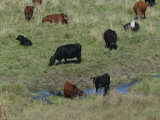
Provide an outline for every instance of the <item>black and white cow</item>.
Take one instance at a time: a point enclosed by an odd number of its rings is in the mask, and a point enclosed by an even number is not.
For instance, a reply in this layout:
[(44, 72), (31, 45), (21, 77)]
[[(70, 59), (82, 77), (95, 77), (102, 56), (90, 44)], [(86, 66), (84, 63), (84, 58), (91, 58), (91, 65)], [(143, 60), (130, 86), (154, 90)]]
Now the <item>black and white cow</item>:
[(81, 61), (81, 52), (82, 46), (78, 43), (76, 44), (69, 44), (58, 47), (53, 57), (52, 55), (51, 57), (48, 65), (51, 66), (55, 63), (55, 60), (58, 60), (60, 63), (63, 58), (65, 61), (66, 64), (67, 62), (67, 58), (72, 58), (76, 57), (77, 58), (77, 62), (80, 63)]
[(140, 27), (138, 23), (134, 21), (130, 22), (132, 23), (128, 23), (122, 27), (121, 31), (129, 31), (130, 30), (135, 32), (139, 32)]
[(15, 39), (20, 41), (20, 43), (19, 44), (27, 46), (31, 46), (32, 44), (32, 43), (29, 39), (24, 37), (25, 36), (20, 35)]
[(104, 32), (103, 37), (105, 41), (106, 45), (106, 48), (109, 48), (111, 51), (113, 47), (115, 50), (119, 47), (116, 45), (117, 40), (117, 36), (116, 32), (110, 29), (108, 29), (108, 30)]
[[(100, 90), (101, 92), (101, 88), (104, 87), (105, 88), (105, 92), (109, 89), (110, 81), (110, 77), (108, 73), (106, 73), (106, 74), (92, 78), (90, 79), (93, 79), (93, 84), (95, 84), (96, 90), (97, 93), (99, 88), (100, 88), (99, 92)], [(107, 89), (106, 87), (107, 84)]]

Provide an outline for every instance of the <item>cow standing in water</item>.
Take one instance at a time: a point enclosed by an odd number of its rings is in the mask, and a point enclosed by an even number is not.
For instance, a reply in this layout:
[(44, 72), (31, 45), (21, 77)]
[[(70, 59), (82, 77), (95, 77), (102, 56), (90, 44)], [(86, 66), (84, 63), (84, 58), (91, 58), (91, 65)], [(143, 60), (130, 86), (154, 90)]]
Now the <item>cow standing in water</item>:
[(77, 62), (80, 63), (81, 61), (81, 52), (82, 46), (78, 43), (76, 44), (69, 44), (58, 47), (53, 57), (52, 55), (49, 62), (49, 66), (52, 66), (55, 62), (55, 60), (58, 60), (61, 64), (62, 59), (66, 60), (65, 61), (66, 64), (67, 62), (67, 58), (72, 58), (76, 57), (77, 58)]
[[(93, 84), (95, 84), (95, 87), (96, 87), (96, 92), (98, 92), (98, 88), (101, 94), (101, 89), (103, 87), (105, 88), (105, 91), (104, 91), (106, 93), (109, 88), (109, 85), (110, 85), (110, 77), (108, 73), (104, 74), (105, 75), (98, 76), (90, 79), (93, 79)], [(106, 87), (107, 86), (107, 88)], [(99, 88), (100, 88), (100, 89)]]
[(64, 86), (64, 97), (65, 97), (69, 96), (72, 100), (73, 98), (74, 97), (78, 95), (79, 96), (84, 96), (85, 94), (85, 96), (87, 95), (83, 92), (85, 91), (80, 91), (76, 86), (71, 83), (67, 81)]
[(49, 15), (45, 17), (42, 19), (42, 23), (48, 22), (51, 23), (55, 23), (68, 24), (68, 13), (62, 13), (60, 14), (55, 14)]

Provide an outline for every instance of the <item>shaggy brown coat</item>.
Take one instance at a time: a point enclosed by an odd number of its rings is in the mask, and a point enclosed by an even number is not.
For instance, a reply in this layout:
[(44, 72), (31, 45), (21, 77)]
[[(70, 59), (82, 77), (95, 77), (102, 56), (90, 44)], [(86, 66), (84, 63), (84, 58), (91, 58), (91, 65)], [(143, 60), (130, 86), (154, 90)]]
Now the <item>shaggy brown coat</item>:
[(30, 21), (30, 19), (31, 19), (33, 14), (34, 8), (33, 6), (26, 6), (24, 10), (25, 18), (25, 20)]
[(48, 22), (52, 23), (56, 23), (67, 24), (67, 21), (68, 13), (63, 13), (59, 14), (55, 14), (49, 15), (45, 17), (42, 19), (42, 23)]
[(86, 96), (84, 92), (85, 91), (80, 91), (76, 86), (71, 83), (67, 81), (64, 86), (64, 97), (69, 96), (70, 96), (71, 99), (73, 99), (73, 97), (78, 96), (76, 95), (81, 96), (85, 95)]
[(136, 19), (138, 15), (138, 17), (141, 21), (142, 20), (142, 16), (143, 14), (145, 19), (145, 12), (147, 8), (147, 4), (143, 1), (138, 1), (138, 3), (137, 1), (133, 7), (133, 9), (136, 14)]

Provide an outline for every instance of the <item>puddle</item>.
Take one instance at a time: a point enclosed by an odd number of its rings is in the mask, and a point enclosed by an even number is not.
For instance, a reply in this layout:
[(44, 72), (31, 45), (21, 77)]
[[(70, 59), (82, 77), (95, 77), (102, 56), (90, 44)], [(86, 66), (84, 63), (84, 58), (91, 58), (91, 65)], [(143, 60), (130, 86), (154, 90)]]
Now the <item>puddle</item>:
[(119, 84), (116, 88), (118, 93), (125, 94), (130, 92), (126, 91), (128, 90), (128, 88), (132, 86), (136, 83), (138, 82), (136, 81), (134, 81), (131, 83), (120, 85)]
[[(48, 103), (52, 103), (48, 100), (44, 99), (45, 97), (54, 96), (63, 96), (64, 92), (63, 91), (59, 92), (53, 91), (55, 92), (43, 91), (39, 91), (32, 94), (37, 95), (32, 97), (34, 99), (41, 99), (45, 102)], [(130, 92), (126, 91), (132, 86), (137, 83), (136, 78), (135, 81), (134, 81), (130, 83), (116, 86), (117, 92), (120, 94), (125, 94)], [(93, 89), (88, 89), (84, 90), (84, 91), (86, 95), (86, 96), (90, 96), (94, 94), (96, 94), (96, 88), (91, 88)], [(102, 88), (100, 92), (99, 90), (97, 93), (97, 95), (100, 95), (101, 92), (101, 95), (104, 95), (104, 88)], [(160, 75), (156, 75), (154, 76), (145, 76), (147, 77), (160, 78)]]

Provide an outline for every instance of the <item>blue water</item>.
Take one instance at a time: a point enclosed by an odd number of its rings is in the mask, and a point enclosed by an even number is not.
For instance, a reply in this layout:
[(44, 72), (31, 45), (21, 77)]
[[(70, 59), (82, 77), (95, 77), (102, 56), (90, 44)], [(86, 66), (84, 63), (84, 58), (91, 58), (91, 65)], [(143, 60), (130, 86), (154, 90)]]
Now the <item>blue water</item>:
[(133, 86), (137, 81), (132, 81), (134, 82), (122, 85), (118, 85), (116, 88), (118, 93), (125, 94), (130, 92), (127, 91), (129, 87)]
[[(48, 103), (52, 103), (48, 100), (44, 99), (46, 97), (53, 96), (57, 95), (57, 97), (60, 93), (61, 97), (64, 93), (63, 91), (59, 92), (54, 91), (54, 94), (49, 92), (50, 91), (39, 91), (32, 94), (36, 95), (38, 96), (34, 96), (31, 98), (36, 99), (41, 99), (45, 102)], [(126, 84), (116, 86), (117, 91), (119, 94), (123, 94), (130, 93), (126, 90), (132, 86), (137, 83), (136, 78), (133, 82)], [(88, 89), (84, 90), (84, 91), (86, 95), (86, 96), (90, 96), (94, 94), (96, 94), (96, 88), (92, 88), (94, 89)], [(102, 88), (100, 92), (99, 90), (97, 93), (97, 95), (100, 95), (101, 92), (101, 95), (104, 95), (104, 88)], [(148, 76), (146, 77), (160, 78), (160, 75), (156, 75), (154, 76)]]

